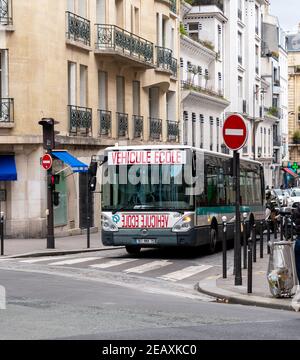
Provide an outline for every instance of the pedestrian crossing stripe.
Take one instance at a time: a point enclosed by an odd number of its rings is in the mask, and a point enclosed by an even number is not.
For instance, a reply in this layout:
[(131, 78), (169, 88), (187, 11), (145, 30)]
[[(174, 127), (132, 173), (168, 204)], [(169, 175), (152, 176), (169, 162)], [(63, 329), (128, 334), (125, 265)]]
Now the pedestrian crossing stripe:
[(207, 265), (200, 265), (198, 266), (193, 266), (187, 267), (181, 270), (166, 274), (159, 277), (161, 279), (170, 281), (174, 281), (174, 282), (182, 280), (188, 277), (190, 277), (206, 270), (210, 269), (213, 266)]
[(51, 265), (70, 265), (77, 264), (81, 263), (86, 262), (97, 260), (99, 260), (99, 257), (88, 257), (86, 258), (78, 258), (66, 260), (52, 263), (48, 264)]
[(54, 257), (54, 256), (34, 258), (19, 261), (22, 263), (27, 263), (32, 264), (40, 262), (45, 262), (51, 260), (57, 260), (65, 258), (65, 256), (61, 255), (63, 256), (58, 256)]
[(173, 263), (166, 260), (162, 260), (158, 261), (153, 261), (149, 263), (148, 263), (132, 268), (127, 269), (123, 272), (130, 273), (135, 273), (139, 274), (154, 270), (156, 270), (169, 265), (173, 264)]
[(97, 264), (89, 265), (89, 267), (93, 268), (104, 269), (114, 267), (116, 267), (130, 262), (137, 261), (137, 259), (118, 259), (116, 260), (112, 260), (108, 262), (101, 264)]

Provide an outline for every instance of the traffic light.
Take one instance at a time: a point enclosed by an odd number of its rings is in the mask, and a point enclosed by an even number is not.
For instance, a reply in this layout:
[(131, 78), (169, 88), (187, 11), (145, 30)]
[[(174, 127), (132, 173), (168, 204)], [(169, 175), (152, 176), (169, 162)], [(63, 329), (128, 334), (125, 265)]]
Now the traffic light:
[(54, 191), (53, 194), (53, 202), (54, 206), (59, 206), (60, 200), (60, 192)]
[(51, 150), (55, 148), (55, 136), (54, 125), (57, 124), (58, 124), (58, 122), (51, 118), (43, 118), (39, 123), (42, 127), (43, 125), (43, 148), (46, 150)]
[(96, 187), (97, 179), (97, 175), (98, 163), (94, 161), (93, 160), (90, 164), (88, 172), (89, 180), (89, 189), (91, 192), (95, 191)]

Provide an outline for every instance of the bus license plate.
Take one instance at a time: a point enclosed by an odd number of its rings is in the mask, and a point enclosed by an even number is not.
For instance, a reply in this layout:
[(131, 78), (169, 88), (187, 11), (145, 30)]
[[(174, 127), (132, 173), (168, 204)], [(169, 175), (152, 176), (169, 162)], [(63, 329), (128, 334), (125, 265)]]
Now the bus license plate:
[(156, 239), (137, 239), (137, 244), (154, 244), (156, 243)]

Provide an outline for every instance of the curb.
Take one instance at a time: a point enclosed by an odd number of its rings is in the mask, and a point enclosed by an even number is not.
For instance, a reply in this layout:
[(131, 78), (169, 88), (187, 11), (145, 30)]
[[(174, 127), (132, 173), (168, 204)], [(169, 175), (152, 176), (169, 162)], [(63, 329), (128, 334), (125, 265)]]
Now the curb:
[(32, 252), (20, 254), (6, 256), (0, 257), (0, 259), (19, 258), (35, 257), (52, 256), (73, 254), (84, 253), (94, 252), (108, 250), (115, 250), (123, 248), (124, 247), (109, 247), (105, 248), (101, 247), (101, 248), (80, 249), (66, 250), (60, 250), (46, 251)]
[(216, 281), (222, 276), (219, 276), (213, 279), (209, 278), (203, 280), (196, 284), (195, 289), (199, 292), (203, 293), (210, 296), (214, 297), (221, 302), (251, 306), (270, 308), (282, 310), (294, 311), (290, 299), (290, 304), (280, 302), (284, 299), (265, 298), (251, 294), (245, 295), (235, 293), (221, 288), (217, 286)]

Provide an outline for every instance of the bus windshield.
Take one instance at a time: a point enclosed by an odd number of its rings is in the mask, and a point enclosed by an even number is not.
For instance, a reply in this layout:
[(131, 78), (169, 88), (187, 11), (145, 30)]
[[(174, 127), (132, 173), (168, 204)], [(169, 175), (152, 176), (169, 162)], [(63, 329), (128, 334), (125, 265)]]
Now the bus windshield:
[(184, 173), (184, 165), (180, 164), (148, 165), (124, 165), (112, 166), (105, 164), (103, 168), (102, 201), (102, 209), (105, 211), (111, 211), (150, 210), (185, 211), (194, 209), (194, 200), (188, 185), (186, 183)]

